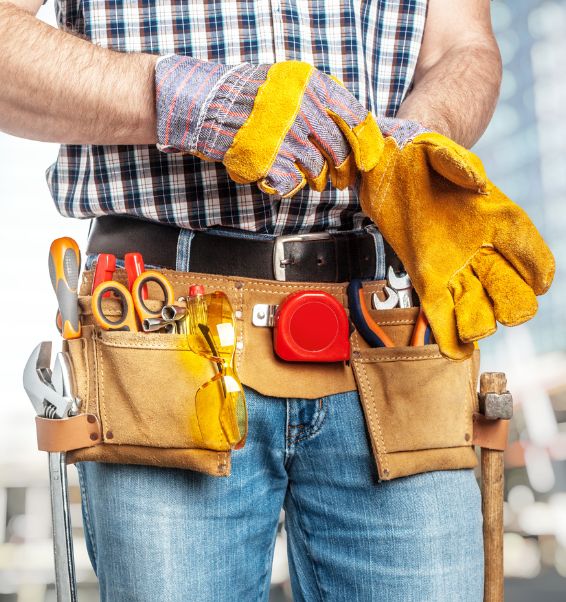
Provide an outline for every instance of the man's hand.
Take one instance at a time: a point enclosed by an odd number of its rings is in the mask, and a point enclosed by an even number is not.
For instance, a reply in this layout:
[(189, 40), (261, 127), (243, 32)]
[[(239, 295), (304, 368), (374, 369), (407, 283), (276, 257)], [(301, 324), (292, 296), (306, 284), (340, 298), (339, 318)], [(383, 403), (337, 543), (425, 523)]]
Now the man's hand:
[(223, 162), (233, 180), (242, 183), (256, 182), (264, 192), (289, 197), (308, 184), (317, 192), (325, 189), (328, 178), (339, 189), (353, 184), (357, 175), (356, 165), (360, 170), (370, 170), (377, 162), (376, 125), (368, 112), (349, 91), (330, 77), (303, 62), (287, 61), (271, 65), (257, 65), (245, 64), (229, 66), (184, 56), (171, 55), (160, 60), (156, 67), (157, 126), (159, 146), (163, 151), (188, 152), (207, 160)]
[(472, 342), (492, 334), (496, 328), (496, 321), (511, 326), (530, 320), (538, 310), (536, 296), (545, 293), (552, 282), (555, 266), (553, 255), (525, 212), (510, 200), (487, 179), (482, 163), (477, 156), (440, 134), (422, 132), (408, 142), (399, 127), (401, 144), (396, 141), (395, 132), (382, 140), (382, 155), (377, 167), (363, 175), (360, 196), (362, 208), (371, 218), (402, 261), (411, 278), (440, 349), (448, 357), (460, 360), (473, 351)]

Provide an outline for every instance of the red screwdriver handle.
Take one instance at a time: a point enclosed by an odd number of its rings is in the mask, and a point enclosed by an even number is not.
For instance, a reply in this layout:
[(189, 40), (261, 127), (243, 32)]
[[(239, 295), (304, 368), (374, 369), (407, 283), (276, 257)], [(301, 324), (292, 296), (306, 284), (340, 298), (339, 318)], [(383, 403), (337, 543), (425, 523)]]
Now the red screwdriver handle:
[[(125, 254), (125, 265), (128, 281), (128, 287), (131, 292), (134, 283), (139, 276), (145, 271), (144, 261), (141, 253), (135, 252)], [(141, 291), (142, 300), (148, 299), (148, 291), (147, 286), (144, 286)]]
[[(91, 293), (92, 295), (95, 289), (102, 283), (104, 282), (113, 280), (113, 276), (116, 269), (116, 256), (111, 254), (102, 253), (98, 255)], [(105, 297), (111, 297), (111, 292), (105, 293)]]

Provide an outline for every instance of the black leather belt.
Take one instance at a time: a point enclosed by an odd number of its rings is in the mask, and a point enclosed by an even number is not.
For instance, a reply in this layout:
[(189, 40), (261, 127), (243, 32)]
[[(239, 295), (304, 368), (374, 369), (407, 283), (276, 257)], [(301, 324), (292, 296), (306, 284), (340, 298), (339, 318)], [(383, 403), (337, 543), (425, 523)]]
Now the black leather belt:
[[(206, 231), (195, 231), (190, 250), (190, 271), (196, 272), (278, 280), (324, 282), (345, 282), (354, 278), (374, 279), (376, 270), (376, 243), (373, 235), (363, 230), (353, 233), (317, 233), (302, 235), (288, 235), (264, 239), (242, 238), (210, 233)], [(94, 219), (89, 234), (87, 254), (112, 253), (121, 259), (126, 253), (136, 251), (142, 254), (145, 264), (176, 269), (177, 245), (181, 228), (122, 216), (105, 216)], [(386, 255), (393, 252), (386, 246)]]

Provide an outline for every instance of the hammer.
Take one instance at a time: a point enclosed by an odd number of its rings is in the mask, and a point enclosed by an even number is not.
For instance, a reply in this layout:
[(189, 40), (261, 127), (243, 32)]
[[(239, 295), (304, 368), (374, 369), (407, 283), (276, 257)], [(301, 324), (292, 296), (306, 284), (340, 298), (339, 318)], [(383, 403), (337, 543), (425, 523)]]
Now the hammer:
[(503, 546), (504, 462), (503, 454), (506, 446), (509, 421), (513, 414), (513, 402), (511, 394), (506, 389), (506, 378), (504, 373), (482, 373), (480, 379), (479, 407), (480, 414), (474, 414), (474, 442), (481, 447), (481, 481), (484, 549), (484, 602), (504, 602)]

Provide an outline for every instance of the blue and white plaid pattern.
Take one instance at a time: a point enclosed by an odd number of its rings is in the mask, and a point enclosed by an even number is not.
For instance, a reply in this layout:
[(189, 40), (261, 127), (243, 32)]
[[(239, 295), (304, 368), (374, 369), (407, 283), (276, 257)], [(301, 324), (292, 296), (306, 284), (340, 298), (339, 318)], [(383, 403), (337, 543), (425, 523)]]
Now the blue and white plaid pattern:
[[(348, 89), (376, 116), (394, 116), (411, 84), (424, 29), (427, 0), (55, 0), (59, 25), (84, 35), (98, 45), (119, 51), (161, 54), (177, 53), (232, 65), (243, 62), (270, 63), (286, 60), (302, 60), (342, 80)], [(193, 156), (161, 153), (155, 146), (62, 145), (57, 161), (47, 170), (47, 180), (58, 210), (67, 217), (88, 218), (108, 214), (124, 214), (192, 229), (222, 226), (269, 234), (282, 234), (336, 229), (348, 230), (361, 228), (367, 222), (353, 190), (338, 191), (330, 185), (320, 194), (305, 188), (289, 200), (268, 196), (252, 185), (238, 185), (230, 180), (221, 164), (205, 162)]]

